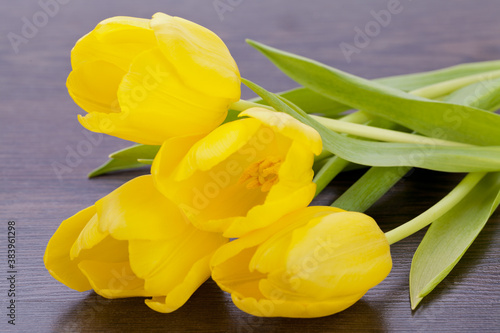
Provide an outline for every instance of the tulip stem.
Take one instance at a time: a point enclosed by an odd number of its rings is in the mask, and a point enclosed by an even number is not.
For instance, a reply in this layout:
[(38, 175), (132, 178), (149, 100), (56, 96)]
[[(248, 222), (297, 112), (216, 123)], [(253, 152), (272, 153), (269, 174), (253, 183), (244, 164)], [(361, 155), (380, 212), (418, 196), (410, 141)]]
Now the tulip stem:
[(236, 111), (240, 111), (241, 112), (246, 110), (247, 109), (255, 107), (265, 108), (274, 111), (276, 110), (273, 107), (266, 105), (253, 102), (245, 100), (240, 99), (240, 100), (231, 104), (229, 108)]
[(450, 192), (446, 196), (433, 206), (415, 218), (390, 231), (385, 234), (390, 244), (393, 244), (411, 235), (432, 223), (446, 213), (463, 199), (478, 183), (487, 173), (482, 172), (470, 173)]
[(338, 132), (379, 141), (402, 143), (410, 143), (431, 145), (452, 146), (471, 146), (467, 144), (423, 136), (415, 134), (406, 133), (393, 130), (379, 128), (361, 124), (349, 123), (334, 119), (325, 118), (317, 116), (311, 115), (312, 119), (313, 118), (330, 130)]
[(449, 80), (441, 82), (427, 86), (414, 90), (410, 92), (411, 94), (423, 97), (432, 99), (440, 97), (448, 94), (461, 88), (471, 84), (489, 79), (489, 80), (500, 77), (500, 70), (495, 70), (482, 73), (470, 75)]
[(341, 172), (344, 168), (350, 164), (350, 162), (341, 158), (337, 156), (333, 156), (328, 158), (327, 162), (325, 163), (314, 177), (313, 182), (317, 184), (316, 192), (316, 196)]

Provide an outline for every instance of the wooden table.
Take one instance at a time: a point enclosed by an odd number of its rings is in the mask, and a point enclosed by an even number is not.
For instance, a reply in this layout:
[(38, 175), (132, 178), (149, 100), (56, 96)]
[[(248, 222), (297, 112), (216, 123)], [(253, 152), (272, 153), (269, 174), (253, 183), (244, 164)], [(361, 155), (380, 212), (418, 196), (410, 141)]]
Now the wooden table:
[[(71, 171), (58, 176), (53, 163), (65, 164), (68, 153), (89, 139), (76, 120), (76, 114), (83, 112), (72, 101), (65, 88), (65, 79), (70, 70), (70, 49), (78, 38), (89, 31), (102, 19), (117, 15), (149, 17), (158, 10), (192, 20), (213, 30), (226, 42), (237, 62), (243, 76), (275, 92), (296, 86), (258, 53), (244, 43), (246, 37), (313, 58), (355, 74), (370, 78), (435, 69), (460, 63), (500, 58), (500, 35), (499, 6), (497, 1), (421, 1), (401, 0), (398, 10), (370, 41), (347, 61), (338, 45), (342, 42), (353, 44), (356, 26), (362, 29), (373, 19), (371, 12), (386, 9), (392, 1), (284, 1), (219, 0), (232, 8), (218, 13), (213, 5), (218, 1), (137, 1), (57, 0), (61, 3), (44, 22), (38, 1), (3, 1), (1, 5), (0, 84), (0, 154), (1, 288), (2, 306), (0, 327), (2, 331), (35, 332), (123, 332), (127, 331), (256, 332), (319, 332), (365, 330), (390, 331), (465, 331), (498, 330), (500, 325), (500, 213), (495, 213), (483, 231), (450, 275), (422, 303), (416, 311), (409, 310), (408, 277), (411, 259), (423, 231), (391, 247), (395, 265), (388, 278), (347, 311), (329, 317), (309, 320), (251, 317), (233, 306), (228, 295), (218, 289), (212, 281), (206, 282), (183, 308), (172, 314), (158, 314), (146, 307), (141, 299), (106, 300), (92, 292), (78, 293), (56, 282), (43, 267), (42, 256), (47, 242), (61, 221), (94, 202), (128, 180), (149, 170), (117, 173), (90, 181), (85, 175), (105, 160), (108, 153), (126, 146), (128, 142), (109, 137), (93, 143), (89, 152), (72, 163)], [(385, 231), (416, 216), (441, 198), (461, 179), (461, 175), (415, 170), (368, 211)], [(16, 327), (8, 325), (6, 315), (7, 223), (15, 219), (17, 228)], [(360, 176), (360, 171), (341, 174), (314, 203), (328, 204)], [(40, 27), (19, 44), (17, 54), (7, 38), (10, 31), (21, 36), (25, 20), (33, 21), (36, 16)], [(243, 97), (252, 97), (245, 88)]]

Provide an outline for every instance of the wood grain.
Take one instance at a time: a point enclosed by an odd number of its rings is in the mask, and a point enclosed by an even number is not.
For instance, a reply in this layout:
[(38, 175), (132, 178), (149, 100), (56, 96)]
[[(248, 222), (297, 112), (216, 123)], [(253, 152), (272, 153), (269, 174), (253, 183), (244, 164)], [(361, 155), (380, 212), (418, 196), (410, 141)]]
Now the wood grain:
[[(219, 290), (211, 280), (205, 283), (185, 306), (176, 312), (168, 315), (156, 313), (145, 306), (142, 299), (106, 300), (91, 292), (81, 293), (70, 290), (53, 279), (44, 268), (42, 258), (46, 243), (61, 221), (94, 202), (128, 180), (149, 170), (119, 173), (91, 180), (86, 180), (86, 174), (105, 160), (108, 153), (130, 144), (116, 138), (95, 136), (91, 151), (73, 164), (71, 171), (57, 177), (53, 163), (66, 164), (67, 154), (89, 139), (76, 120), (76, 114), (82, 113), (66, 93), (65, 80), (70, 70), (70, 50), (77, 39), (89, 31), (103, 18), (118, 15), (149, 17), (156, 11), (162, 11), (195, 21), (215, 31), (227, 44), (238, 64), (243, 76), (275, 91), (291, 88), (294, 84), (243, 41), (249, 38), (304, 55), (368, 78), (435, 69), (460, 63), (500, 58), (500, 26), (497, 1), (401, 1), (402, 8), (369, 44), (347, 62), (339, 47), (340, 42), (353, 43), (355, 26), (362, 28), (373, 19), (371, 12), (386, 9), (390, 1), (289, 1), (281, 0), (267, 1), (243, 0), (220, 20), (212, 1), (158, 1), (138, 2), (84, 0), (73, 0), (59, 6), (58, 12), (15, 53), (7, 37), (10, 32), (21, 34), (24, 17), (31, 19), (42, 7), (35, 1), (4, 1), (0, 6), (0, 164), (0, 218), (3, 230), (0, 251), (4, 259), (7, 220), (14, 219), (18, 227), (18, 301), (16, 327), (8, 326), (2, 309), (1, 331), (38, 332), (266, 332), (397, 331), (496, 331), (500, 325), (500, 213), (496, 213), (457, 266), (415, 312), (410, 310), (408, 291), (408, 274), (412, 255), (422, 237), (423, 231), (393, 246), (394, 267), (389, 277), (348, 310), (330, 317), (309, 320), (251, 317), (233, 306), (228, 295)], [(459, 181), (462, 175), (417, 170), (405, 178), (368, 211), (386, 231), (414, 217), (437, 201)], [(360, 176), (360, 171), (341, 174), (314, 203), (328, 204)], [(6, 260), (2, 259), (1, 296), (5, 299)], [(245, 88), (243, 97), (252, 97)]]

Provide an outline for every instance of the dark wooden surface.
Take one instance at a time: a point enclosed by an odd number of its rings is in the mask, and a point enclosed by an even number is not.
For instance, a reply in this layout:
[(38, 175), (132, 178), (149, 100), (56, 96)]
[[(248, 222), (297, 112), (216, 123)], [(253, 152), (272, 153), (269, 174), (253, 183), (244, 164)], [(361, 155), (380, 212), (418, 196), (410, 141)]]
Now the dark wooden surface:
[[(247, 37), (310, 57), (367, 78), (429, 70), (465, 62), (498, 59), (500, 55), (500, 7), (497, 1), (401, 1), (402, 8), (369, 44), (347, 62), (339, 48), (341, 42), (353, 43), (355, 26), (362, 28), (372, 19), (370, 11), (386, 9), (389, 1), (268, 1), (246, 0), (230, 2), (237, 5), (220, 20), (212, 1), (121, 1), (73, 0), (61, 6), (57, 13), (15, 53), (6, 37), (10, 31), (20, 35), (24, 16), (30, 20), (41, 8), (37, 1), (3, 1), (0, 6), (0, 170), (1, 306), (1, 331), (38, 332), (147, 332), (151, 331), (232, 332), (320, 332), (361, 330), (392, 331), (498, 331), (500, 324), (500, 213), (495, 213), (481, 234), (446, 280), (412, 312), (409, 305), (408, 276), (412, 255), (422, 236), (422, 232), (393, 246), (394, 267), (388, 278), (352, 307), (341, 313), (329, 317), (309, 320), (256, 318), (241, 312), (231, 303), (229, 296), (221, 291), (210, 281), (204, 284), (184, 307), (172, 314), (155, 313), (144, 305), (142, 299), (106, 300), (91, 292), (77, 293), (56, 282), (43, 267), (42, 256), (47, 242), (61, 221), (89, 205), (128, 180), (147, 171), (123, 172), (92, 180), (86, 180), (86, 174), (105, 160), (108, 153), (129, 144), (106, 136), (59, 178), (52, 167), (54, 162), (64, 164), (69, 150), (74, 150), (88, 140), (75, 115), (82, 112), (72, 101), (66, 92), (65, 79), (70, 70), (70, 50), (75, 41), (104, 18), (117, 15), (149, 17), (156, 11), (162, 11), (192, 20), (208, 27), (220, 35), (233, 54), (243, 75), (276, 92), (295, 85), (243, 41)], [(461, 176), (418, 170), (403, 180), (368, 212), (386, 231), (414, 217), (437, 201), (460, 180)], [(18, 259), (16, 326), (6, 325), (6, 245), (8, 219), (17, 222)], [(358, 171), (341, 175), (315, 203), (327, 204), (361, 175)], [(252, 97), (246, 89), (243, 97)]]

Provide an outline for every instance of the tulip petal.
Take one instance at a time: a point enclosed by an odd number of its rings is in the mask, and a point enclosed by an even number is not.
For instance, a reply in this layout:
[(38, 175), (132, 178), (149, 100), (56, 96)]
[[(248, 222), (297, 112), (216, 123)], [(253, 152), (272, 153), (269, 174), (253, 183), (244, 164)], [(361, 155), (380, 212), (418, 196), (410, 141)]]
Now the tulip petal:
[(166, 187), (164, 185), (177, 167), (180, 162), (195, 143), (204, 136), (182, 136), (168, 139), (164, 141), (153, 162), (151, 170), (156, 187), (164, 194), (168, 193), (170, 186)]
[(257, 205), (251, 208), (244, 219), (235, 219), (233, 223), (225, 230), (223, 235), (226, 237), (239, 237), (253, 230), (263, 228), (269, 225), (285, 215), (296, 210), (307, 206), (313, 198), (316, 190), (316, 186), (313, 182), (291, 193), (287, 193), (287, 196), (271, 201), (266, 201), (265, 204)]
[[(116, 92), (125, 72), (118, 67), (110, 63), (98, 60), (83, 63), (77, 68), (72, 71), (69, 75), (66, 83), (69, 94), (78, 105), (88, 113), (92, 113), (97, 112), (105, 114), (119, 112), (118, 101)], [(96, 80), (96, 76), (101, 79)]]
[(242, 298), (244, 294), (247, 297), (253, 297), (262, 298), (263, 296), (259, 288), (259, 281), (267, 276), (257, 271), (250, 272), (248, 268), (248, 264), (256, 249), (255, 247), (242, 249), (237, 256), (231, 257), (222, 263), (213, 267), (212, 273), (212, 277), (223, 291), (238, 295)]
[(209, 170), (220, 163), (239, 150), (250, 140), (260, 128), (259, 122), (252, 119), (244, 119), (239, 121), (235, 121), (225, 124), (223, 128), (217, 128), (201, 140), (193, 145), (193, 146), (186, 155), (180, 162), (176, 170), (175, 181), (181, 181), (191, 176), (196, 170), (205, 171)]
[(211, 31), (197, 24), (178, 17), (174, 17), (161, 13), (156, 13), (153, 17), (150, 24), (156, 36), (160, 49), (167, 60), (175, 66), (183, 81), (189, 86), (213, 96), (217, 96), (229, 99), (229, 103), (239, 100), (240, 96), (240, 77), (237, 66), (228, 49), (221, 39)]
[(134, 58), (140, 53), (155, 46), (156, 42), (155, 35), (149, 25), (150, 20), (132, 17), (112, 17), (101, 22), (96, 26), (94, 30), (80, 39), (72, 50), (71, 55), (72, 68), (76, 69), (84, 63), (90, 61), (103, 61), (114, 64), (126, 72)]
[(69, 287), (78, 291), (85, 291), (91, 289), (91, 286), (86, 278), (77, 267), (78, 262), (70, 259), (70, 249), (72, 245), (78, 237), (81, 231), (95, 213), (95, 206), (90, 206), (71, 217), (63, 221), (48, 243), (44, 256), (44, 260), (45, 266), (51, 275), (57, 280)]
[(98, 218), (96, 213), (88, 222), (81, 231), (78, 237), (71, 248), (70, 253), (70, 257), (72, 260), (79, 256), (82, 250), (90, 249), (104, 240), (108, 235), (108, 233), (102, 232), (99, 228), (99, 223)]
[(167, 296), (158, 296), (151, 299), (145, 300), (146, 305), (156, 311), (164, 313), (169, 313), (174, 311), (184, 305), (194, 292), (207, 280), (210, 275), (209, 262), (211, 255), (209, 255), (194, 263), (189, 271), (186, 275), (183, 281), (170, 290)]
[(151, 300), (146, 300), (146, 304), (153, 309), (160, 312), (172, 312), (184, 304), (194, 292), (210, 275), (209, 262), (214, 251), (229, 240), (218, 234), (205, 232), (191, 227), (188, 231), (175, 239), (154, 241), (132, 240), (129, 247), (131, 267), (135, 274), (145, 280), (144, 290), (152, 295), (165, 295), (159, 297), (155, 297)]
[(252, 315), (262, 317), (278, 317), (301, 318), (313, 318), (331, 315), (345, 310), (359, 300), (364, 295), (354, 295), (350, 297), (319, 302), (301, 302), (278, 300), (260, 299), (256, 299), (252, 297), (241, 298), (234, 294), (231, 297), (235, 305), (241, 310)]
[(268, 239), (261, 240), (261, 244), (250, 261), (249, 268), (251, 271), (256, 270), (263, 273), (270, 273), (278, 269), (284, 268), (285, 260), (285, 256), (289, 251), (291, 241), (288, 236), (289, 233), (307, 224), (311, 219), (319, 219), (327, 215), (334, 213), (344, 212), (344, 210), (334, 207), (312, 206), (306, 208), (300, 209), (282, 218), (274, 224), (279, 224), (280, 227), (272, 225), (264, 230), (272, 228), (277, 230), (272, 233), (268, 233)]
[(145, 175), (133, 179), (128, 182), (95, 203), (96, 207), (100, 231), (111, 234), (113, 238), (122, 240), (143, 239), (148, 240), (169, 239), (177, 237), (191, 227), (189, 222), (179, 209), (171, 201), (167, 199), (154, 187), (153, 180), (151, 175)]
[(128, 262), (114, 263), (99, 262), (99, 261), (84, 260), (77, 265), (87, 278), (95, 292), (100, 295), (107, 298), (119, 298), (145, 296), (152, 296), (151, 294), (147, 294), (144, 289), (144, 280), (136, 277), (132, 271)]
[[(320, 299), (345, 296), (353, 294), (362, 294), (382, 281), (390, 272), (392, 265), (389, 246), (387, 239), (374, 220), (365, 214), (354, 212), (342, 212), (319, 218), (313, 219), (305, 226), (294, 230), (289, 252), (286, 258), (287, 270), (302, 280), (297, 290), (301, 293)], [(307, 270), (307, 279), (300, 278)], [(309, 256), (303, 256), (309, 250)]]
[[(228, 241), (219, 234), (205, 232), (197, 229), (191, 226), (186, 232), (175, 239), (168, 240), (146, 241), (131, 240), (129, 246), (129, 250), (130, 264), (135, 275), (145, 280), (145, 290), (152, 294), (163, 295), (168, 295), (171, 290), (182, 282), (182, 281), (189, 272), (193, 263), (211, 253)], [(210, 273), (207, 265), (206, 275), (205, 279), (209, 277)]]
[[(293, 141), (283, 162), (278, 173), (279, 177), (279, 182), (272, 187), (266, 200), (267, 202), (271, 202), (285, 198), (302, 186), (311, 186), (314, 174), (312, 167), (314, 160), (311, 151), (298, 142)], [(313, 198), (314, 196), (309, 199), (309, 202), (302, 207), (307, 206)], [(301, 208), (299, 205), (297, 208)]]
[(272, 111), (263, 108), (255, 107), (246, 110), (240, 113), (240, 116), (248, 116), (257, 119), (268, 126), (271, 127), (283, 135), (300, 142), (316, 155), (320, 154), (322, 150), (322, 139), (318, 132), (313, 128), (299, 121), (286, 113)]
[(188, 87), (179, 79), (177, 70), (168, 64), (157, 47), (139, 54), (132, 63), (128, 72), (124, 75), (117, 92), (119, 102), (122, 114), (118, 126), (137, 131), (130, 137), (140, 142), (137, 138), (143, 137), (149, 142), (156, 140), (156, 144), (161, 144), (166, 138), (185, 135), (194, 135), (208, 133), (222, 123), (226, 116), (229, 104), (227, 100), (210, 96), (203, 92), (199, 92)]

